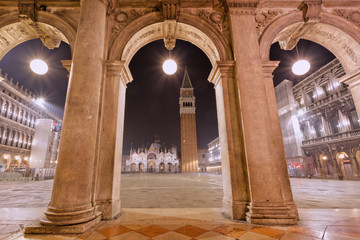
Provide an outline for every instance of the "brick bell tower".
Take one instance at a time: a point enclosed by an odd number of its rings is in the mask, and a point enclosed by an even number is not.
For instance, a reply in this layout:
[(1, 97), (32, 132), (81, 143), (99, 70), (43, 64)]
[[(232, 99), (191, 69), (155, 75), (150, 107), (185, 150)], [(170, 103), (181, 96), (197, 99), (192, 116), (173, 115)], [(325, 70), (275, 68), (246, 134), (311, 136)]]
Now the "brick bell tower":
[(186, 67), (181, 88), (180, 89), (180, 96), (179, 100), (180, 108), (181, 134), (181, 166), (182, 172), (198, 172), (198, 165), (197, 142), (196, 128), (195, 109), (195, 97), (193, 91), (194, 90), (192, 85)]

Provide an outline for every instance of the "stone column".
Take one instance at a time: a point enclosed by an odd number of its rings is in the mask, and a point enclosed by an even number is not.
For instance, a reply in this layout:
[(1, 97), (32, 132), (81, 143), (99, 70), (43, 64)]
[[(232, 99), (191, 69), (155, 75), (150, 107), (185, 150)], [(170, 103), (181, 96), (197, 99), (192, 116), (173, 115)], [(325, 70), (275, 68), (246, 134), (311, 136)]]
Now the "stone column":
[(95, 194), (95, 200), (97, 207), (102, 213), (102, 219), (111, 219), (120, 213), (120, 208), (121, 204), (120, 197), (121, 166), (122, 158), (123, 136), (125, 106), (126, 84), (131, 81), (131, 75), (129, 70), (125, 66), (123, 61), (108, 61), (106, 64), (106, 77), (103, 86), (100, 134), (99, 151), (99, 155), (97, 167), (97, 172)]
[(45, 214), (47, 219), (42, 219), (40, 224), (47, 225), (68, 225), (88, 222), (97, 218), (98, 214), (95, 210), (93, 204), (93, 187), (94, 165), (96, 157), (97, 135), (98, 130), (101, 82), (103, 77), (104, 51), (104, 44), (106, 24), (106, 7), (102, 0), (87, 0), (82, 3), (79, 22), (75, 44), (73, 58), (73, 64), (70, 76), (65, 109), (62, 134), (59, 151), (58, 159), (51, 200)]
[(240, 108), (235, 76), (235, 61), (228, 61), (226, 62), (217, 62), (217, 66), (213, 69), (209, 77), (209, 81), (215, 85), (219, 138), (221, 153), (222, 170), (223, 180), (223, 207), (226, 215), (233, 219), (245, 219), (247, 207), (250, 201), (249, 187), (246, 162), (242, 132), (240, 115)]
[(274, 145), (275, 157), (278, 167), (279, 172), (278, 173), (280, 178), (283, 197), (285, 201), (292, 210), (295, 215), (299, 217), (298, 213), (297, 208), (294, 202), (291, 188), (287, 165), (283, 139), (278, 111), (274, 86), (273, 81), (273, 72), (277, 67), (280, 62), (278, 61), (269, 61), (267, 62), (263, 62), (263, 68), (264, 80), (269, 107), (271, 123), (273, 131), (274, 140), (276, 144)]
[(359, 119), (360, 119), (360, 68), (357, 69), (351, 73), (346, 75), (342, 78), (339, 81), (348, 85), (351, 92), (352, 96), (355, 106), (356, 111)]
[(251, 202), (246, 218), (250, 223), (259, 224), (296, 224), (297, 217), (293, 210), (289, 206), (288, 199), (284, 200), (283, 185), (287, 180), (280, 179), (285, 177), (279, 165), (279, 159), (276, 155), (276, 145), (272, 121), (270, 106), (268, 101), (258, 41), (258, 35), (254, 15), (255, 3), (243, 4), (229, 2), (234, 56), (236, 60), (236, 75), (240, 100), (240, 106), (244, 131), (245, 147), (248, 166), (248, 170), (250, 186)]

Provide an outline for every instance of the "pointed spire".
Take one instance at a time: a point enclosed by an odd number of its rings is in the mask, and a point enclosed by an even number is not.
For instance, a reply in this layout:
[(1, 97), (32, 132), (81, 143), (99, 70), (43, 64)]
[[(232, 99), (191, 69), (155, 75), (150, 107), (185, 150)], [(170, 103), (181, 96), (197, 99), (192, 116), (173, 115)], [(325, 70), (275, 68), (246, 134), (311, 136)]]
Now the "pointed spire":
[(182, 88), (193, 88), (193, 86), (192, 86), (190, 78), (188, 74), (187, 67), (185, 67), (185, 70), (183, 80), (181, 89)]

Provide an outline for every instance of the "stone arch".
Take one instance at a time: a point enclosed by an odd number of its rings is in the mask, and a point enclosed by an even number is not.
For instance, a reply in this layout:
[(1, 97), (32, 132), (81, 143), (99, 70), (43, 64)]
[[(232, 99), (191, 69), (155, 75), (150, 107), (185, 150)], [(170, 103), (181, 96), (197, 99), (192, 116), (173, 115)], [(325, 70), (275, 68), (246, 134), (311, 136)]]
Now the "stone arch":
[[(40, 34), (37, 34), (33, 31), (24, 23), (19, 21), (18, 12), (12, 12), (7, 14), (3, 14), (0, 18), (0, 36), (2, 36), (0, 39), (0, 59), (9, 51), (16, 46), (26, 41), (41, 37)], [(42, 30), (46, 32), (52, 37), (57, 36), (57, 38), (69, 44), (72, 50), (75, 43), (76, 35), (76, 29), (77, 23), (75, 19), (67, 20), (66, 16), (61, 17), (51, 13), (42, 11), (39, 11), (37, 24)], [(12, 37), (13, 33), (16, 35)]]
[[(331, 14), (325, 13), (321, 13), (321, 20), (313, 26), (309, 31), (299, 38), (312, 41), (323, 46), (333, 53), (339, 60), (344, 68), (346, 73), (348, 74), (359, 70), (360, 64), (360, 35), (358, 31), (359, 27), (341, 17)], [(279, 40), (280, 36), (290, 32), (301, 25), (303, 21), (301, 12), (297, 12), (282, 16), (271, 22), (260, 37), (260, 51), (263, 62), (266, 62), (270, 60), (270, 48), (273, 43)]]
[[(185, 13), (180, 13), (179, 19), (177, 23), (175, 37), (181, 40), (188, 41), (200, 48), (208, 57), (213, 66), (216, 66), (216, 61), (224, 60), (233, 60), (232, 52), (226, 41), (216, 29), (207, 22), (196, 16)], [(151, 42), (164, 38), (163, 31), (165, 25), (163, 17), (158, 15), (155, 13), (150, 13), (134, 21), (125, 28), (121, 32), (115, 39), (109, 52), (109, 60), (124, 60), (127, 65), (128, 65), (135, 53), (142, 47)]]

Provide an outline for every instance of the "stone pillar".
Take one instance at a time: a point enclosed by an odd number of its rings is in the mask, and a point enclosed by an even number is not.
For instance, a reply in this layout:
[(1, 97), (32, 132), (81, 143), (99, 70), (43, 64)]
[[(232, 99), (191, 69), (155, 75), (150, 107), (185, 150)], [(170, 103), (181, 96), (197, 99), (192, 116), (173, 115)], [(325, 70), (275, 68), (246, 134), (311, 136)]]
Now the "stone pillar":
[(209, 81), (215, 85), (219, 138), (221, 153), (222, 170), (223, 180), (223, 206), (225, 215), (233, 219), (245, 219), (247, 207), (250, 201), (249, 187), (246, 162), (243, 139), (240, 116), (241, 116), (235, 76), (235, 61), (228, 61), (226, 62), (217, 62), (217, 66), (212, 71), (209, 77)]
[(111, 219), (120, 213), (120, 208), (121, 204), (120, 197), (121, 167), (122, 158), (123, 136), (125, 106), (126, 84), (131, 81), (131, 75), (129, 70), (124, 65), (124, 61), (108, 61), (106, 64), (106, 77), (103, 86), (100, 133), (99, 152), (99, 156), (97, 166), (97, 172), (95, 194), (95, 201), (98, 210), (102, 212), (102, 219)]
[(342, 83), (349, 85), (349, 89), (350, 89), (355, 106), (356, 111), (359, 119), (360, 119), (360, 67), (353, 72), (344, 76), (344, 77), (339, 80)]
[(73, 66), (71, 71), (67, 95), (62, 134), (59, 151), (58, 159), (51, 200), (45, 214), (47, 219), (42, 219), (40, 224), (47, 225), (68, 225), (88, 222), (97, 218), (98, 214), (95, 210), (93, 205), (94, 179), (94, 166), (96, 157), (97, 137), (99, 117), (100, 95), (101, 84), (103, 75), (104, 53), (104, 44), (106, 24), (106, 5), (100, 0), (87, 0), (82, 3), (79, 22), (74, 50), (73, 61)]
[(273, 127), (272, 123), (271, 112), (267, 96), (259, 47), (254, 14), (255, 4), (228, 3), (230, 11), (234, 56), (236, 60), (236, 76), (238, 84), (244, 136), (250, 186), (251, 202), (246, 217), (248, 222), (256, 224), (296, 224), (297, 217), (293, 210), (289, 206), (288, 199), (284, 200), (283, 185), (287, 180), (280, 179), (285, 177), (279, 165), (279, 159), (276, 155), (276, 145)]
[(271, 123), (273, 131), (274, 140), (276, 144), (274, 145), (275, 157), (277, 164), (279, 172), (278, 173), (280, 178), (283, 197), (285, 201), (292, 210), (295, 215), (299, 218), (297, 208), (294, 202), (291, 188), (286, 159), (286, 153), (285, 155), (284, 145), (281, 128), (276, 99), (275, 91), (273, 81), (273, 72), (277, 67), (280, 62), (278, 61), (269, 61), (267, 62), (263, 62), (263, 68), (264, 80), (269, 107)]

